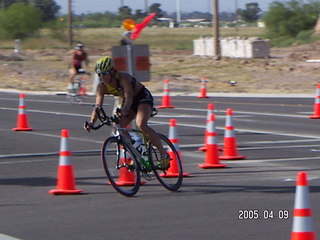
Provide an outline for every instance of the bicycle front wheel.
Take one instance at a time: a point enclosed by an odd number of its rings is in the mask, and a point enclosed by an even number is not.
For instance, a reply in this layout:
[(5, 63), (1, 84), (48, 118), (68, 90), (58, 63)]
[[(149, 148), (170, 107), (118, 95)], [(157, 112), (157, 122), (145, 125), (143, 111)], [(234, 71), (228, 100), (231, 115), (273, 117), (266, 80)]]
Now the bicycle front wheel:
[(171, 160), (169, 169), (165, 170), (159, 167), (159, 162), (161, 158), (159, 151), (154, 145), (150, 144), (148, 149), (151, 160), (151, 164), (153, 168), (156, 177), (161, 184), (167, 189), (171, 191), (177, 191), (181, 187), (183, 178), (183, 171), (181, 161), (179, 154), (173, 145), (167, 137), (163, 135), (158, 133), (159, 137), (164, 148), (170, 156)]
[(117, 137), (110, 137), (103, 143), (102, 154), (102, 161), (105, 172), (108, 178), (110, 184), (121, 194), (128, 197), (134, 196), (138, 192), (140, 185), (140, 164), (136, 161), (134, 156), (126, 144)]
[(73, 104), (80, 104), (84, 103), (84, 95), (81, 94), (81, 84), (78, 82), (74, 82), (73, 85), (73, 89), (68, 90), (66, 97), (67, 101)]

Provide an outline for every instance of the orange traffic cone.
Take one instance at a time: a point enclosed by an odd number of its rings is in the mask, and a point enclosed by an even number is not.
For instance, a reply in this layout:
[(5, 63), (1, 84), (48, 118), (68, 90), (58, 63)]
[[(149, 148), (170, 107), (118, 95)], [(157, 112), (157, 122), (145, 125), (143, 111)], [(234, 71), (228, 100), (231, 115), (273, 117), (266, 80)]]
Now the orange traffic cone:
[(208, 106), (206, 121), (206, 127), (204, 139), (204, 146), (197, 149), (201, 151), (206, 151), (207, 147), (206, 148), (208, 134), (208, 130), (210, 119), (210, 117), (214, 110), (214, 105), (213, 103), (209, 103)]
[[(177, 151), (180, 158), (181, 159), (182, 159), (180, 149), (178, 136), (177, 129), (176, 119), (170, 119), (169, 135), (169, 139), (170, 141), (174, 146)], [(171, 159), (173, 159), (170, 162), (170, 166), (166, 173), (167, 174), (162, 176), (166, 177), (178, 177), (179, 173), (178, 170), (178, 166), (176, 158), (174, 153), (170, 151), (168, 151), (168, 155), (169, 154)], [(190, 173), (183, 173), (183, 177), (184, 175), (185, 177), (190, 175)]]
[(206, 87), (207, 81), (205, 77), (203, 77), (202, 79), (201, 77), (201, 81), (200, 96), (199, 94), (198, 98), (208, 98), (207, 94), (207, 90)]
[(166, 108), (174, 108), (174, 106), (172, 106), (170, 100), (170, 96), (169, 91), (170, 93), (169, 84), (170, 81), (169, 80), (165, 80), (164, 83), (163, 95), (162, 100), (162, 105), (161, 105), (157, 107), (161, 109)]
[(228, 166), (225, 164), (221, 164), (219, 160), (219, 156), (217, 143), (216, 138), (216, 131), (214, 121), (215, 123), (215, 115), (212, 113), (210, 116), (208, 131), (207, 146), (206, 154), (205, 158), (205, 162), (202, 164), (197, 165), (202, 168), (222, 168)]
[(233, 120), (232, 121), (233, 112), (231, 108), (229, 108), (228, 110), (227, 108), (226, 118), (225, 131), (224, 140), (223, 155), (219, 157), (220, 159), (227, 160), (237, 160), (246, 158), (247, 157), (238, 155), (237, 150), (237, 145), (234, 131)]
[(75, 182), (74, 178), (73, 167), (71, 164), (70, 155), (71, 157), (71, 151), (69, 151), (68, 142), (69, 133), (67, 129), (63, 129), (61, 132), (60, 153), (58, 172), (57, 179), (57, 189), (53, 189), (49, 191), (49, 193), (57, 195), (58, 194), (75, 194), (80, 193), (83, 191), (81, 190), (75, 189)]
[(291, 238), (291, 240), (316, 240), (315, 234), (313, 228), (313, 224), (311, 206), (309, 197), (309, 193), (307, 176), (307, 172), (299, 172), (297, 175), (298, 179), (297, 180), (295, 198), (294, 204), (293, 223)]
[(28, 117), (26, 113), (26, 107), (24, 102), (25, 98), (25, 94), (23, 93), (21, 93), (19, 99), (19, 109), (17, 121), (17, 126), (16, 128), (12, 128), (12, 130), (17, 131), (28, 131), (33, 129), (29, 127), (28, 122)]
[(312, 116), (309, 116), (310, 119), (319, 119), (320, 117), (320, 84), (317, 85), (316, 94), (314, 106), (314, 112)]
[[(127, 168), (123, 167), (119, 169), (119, 176), (116, 182), (117, 185), (122, 186), (131, 186), (135, 185), (135, 183), (136, 175), (135, 177), (136, 172), (130, 172)], [(120, 164), (127, 163), (129, 163), (133, 160), (130, 158), (125, 158), (124, 150), (122, 147), (120, 150)], [(129, 126), (128, 124), (126, 128), (130, 128), (130, 124)], [(146, 183), (141, 181), (141, 184), (145, 184)]]
[[(136, 175), (135, 177), (136, 172), (130, 172), (127, 168), (123, 167), (121, 169), (120, 167), (119, 177), (117, 181), (116, 182), (117, 185), (124, 186), (131, 186), (135, 185), (135, 183)], [(126, 159), (124, 155), (124, 151), (122, 148), (120, 151), (120, 161), (121, 163), (128, 162), (128, 163), (132, 161), (130, 158)], [(144, 184), (144, 182), (141, 182), (141, 184)]]

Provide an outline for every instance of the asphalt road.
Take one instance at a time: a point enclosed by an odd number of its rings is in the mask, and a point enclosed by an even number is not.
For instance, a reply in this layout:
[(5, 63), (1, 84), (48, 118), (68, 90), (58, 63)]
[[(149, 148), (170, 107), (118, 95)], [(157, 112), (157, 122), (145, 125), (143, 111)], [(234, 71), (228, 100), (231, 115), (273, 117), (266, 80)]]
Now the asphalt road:
[[(306, 171), (309, 177), (310, 195), (316, 234), (319, 235), (320, 215), (320, 190), (319, 167), (320, 153), (319, 120), (312, 120), (307, 117), (312, 114), (314, 99), (294, 98), (268, 98), (214, 97), (203, 99), (192, 97), (171, 97), (171, 101), (175, 108), (160, 110), (158, 115), (151, 120), (151, 124), (157, 131), (167, 134), (169, 121), (172, 117), (176, 119), (184, 170), (192, 175), (184, 180), (180, 192), (173, 193), (166, 190), (153, 180), (141, 187), (137, 195), (132, 198), (123, 197), (108, 185), (100, 161), (99, 152), (102, 142), (110, 134), (110, 129), (106, 128), (96, 132), (88, 133), (82, 129), (83, 122), (89, 119), (93, 97), (88, 97), (84, 105), (73, 105), (66, 103), (64, 96), (26, 95), (28, 121), (33, 130), (26, 132), (16, 132), (11, 130), (16, 124), (19, 94), (7, 93), (0, 93), (0, 239), (49, 240), (125, 239), (182, 240), (207, 239), (214, 240), (237, 239), (281, 240), (290, 238), (292, 229), (296, 176), (299, 171)], [(223, 161), (228, 167), (219, 169), (202, 169), (197, 165), (204, 162), (205, 154), (196, 149), (203, 145), (207, 103), (214, 103), (219, 146), (223, 144), (223, 139), (226, 108), (232, 108), (234, 112), (233, 117), (239, 154), (247, 156), (247, 159)], [(71, 159), (75, 173), (76, 188), (84, 190), (82, 194), (66, 196), (54, 196), (47, 192), (56, 187), (56, 177), (59, 159), (60, 135), (61, 129), (68, 129), (70, 134), (69, 143), (73, 155)], [(245, 214), (258, 209), (259, 219), (241, 219)], [(111, 109), (113, 99), (107, 98), (106, 110)], [(156, 105), (160, 104), (161, 98), (156, 98)]]

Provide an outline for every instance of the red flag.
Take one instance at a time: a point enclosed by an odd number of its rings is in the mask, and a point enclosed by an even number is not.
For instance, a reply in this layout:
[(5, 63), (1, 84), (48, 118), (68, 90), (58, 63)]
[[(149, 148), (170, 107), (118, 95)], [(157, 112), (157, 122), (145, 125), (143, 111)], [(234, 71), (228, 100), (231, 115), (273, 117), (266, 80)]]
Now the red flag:
[(144, 19), (142, 23), (136, 25), (131, 35), (131, 39), (134, 40), (138, 38), (140, 33), (148, 24), (156, 14), (157, 13), (153, 13), (151, 14), (147, 17)]

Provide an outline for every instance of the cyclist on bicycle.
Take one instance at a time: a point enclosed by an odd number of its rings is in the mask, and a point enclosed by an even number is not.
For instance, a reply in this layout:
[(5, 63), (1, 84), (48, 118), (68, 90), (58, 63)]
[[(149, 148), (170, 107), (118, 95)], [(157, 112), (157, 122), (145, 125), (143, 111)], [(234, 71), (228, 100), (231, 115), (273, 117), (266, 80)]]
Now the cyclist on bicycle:
[[(107, 56), (97, 60), (95, 67), (95, 71), (101, 79), (97, 87), (96, 103), (96, 107), (102, 107), (105, 93), (106, 94), (122, 98), (120, 126), (124, 128), (136, 117), (136, 126), (143, 132), (144, 132), (151, 142), (153, 144), (157, 147), (161, 154), (161, 160), (159, 163), (163, 169), (168, 169), (170, 165), (170, 157), (162, 145), (160, 139), (154, 130), (148, 126), (148, 121), (151, 116), (153, 107), (153, 97), (147, 88), (126, 72), (119, 72), (113, 68), (114, 64), (112, 58)], [(91, 116), (91, 120), (85, 129), (90, 131), (96, 120), (97, 114), (94, 109)]]
[(70, 75), (69, 79), (68, 90), (74, 89), (73, 88), (73, 84), (74, 78), (78, 73), (79, 75), (79, 70), (83, 68), (83, 63), (84, 61), (87, 67), (89, 63), (88, 56), (87, 52), (84, 49), (83, 44), (77, 44), (72, 53), (71, 58), (71, 63)]

